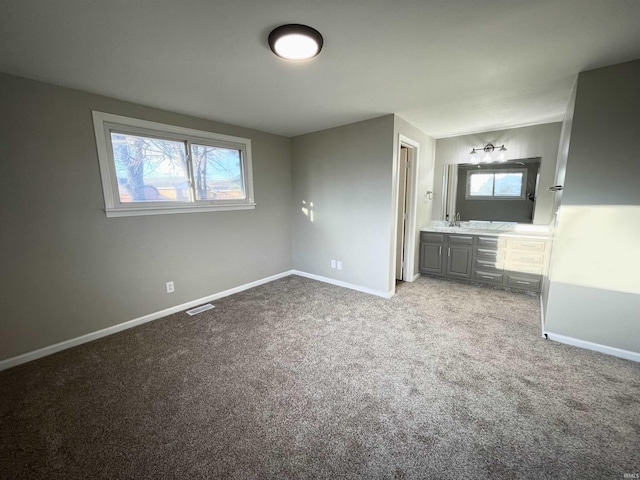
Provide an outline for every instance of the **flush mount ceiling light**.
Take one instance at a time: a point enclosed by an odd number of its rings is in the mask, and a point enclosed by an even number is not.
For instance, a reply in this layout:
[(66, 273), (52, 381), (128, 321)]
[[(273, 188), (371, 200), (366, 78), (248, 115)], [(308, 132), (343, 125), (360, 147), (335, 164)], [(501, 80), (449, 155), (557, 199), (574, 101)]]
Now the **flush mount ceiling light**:
[(268, 41), (270, 47), (274, 54), (286, 60), (299, 61), (311, 59), (319, 54), (323, 45), (323, 37), (318, 31), (311, 27), (305, 25), (295, 24), (288, 24), (277, 27), (269, 34)]
[[(489, 143), (483, 147), (473, 148), (470, 154), (470, 162), (475, 164), (480, 163), (488, 163), (496, 161), (498, 162), (502, 162), (506, 161), (506, 155), (505, 153), (507, 150), (504, 145), (504, 144), (499, 147), (495, 147), (493, 144)], [(494, 160), (492, 156), (493, 153), (496, 148), (499, 148), (499, 153), (497, 159)], [(478, 151), (483, 152), (485, 154), (481, 160), (477, 158)]]

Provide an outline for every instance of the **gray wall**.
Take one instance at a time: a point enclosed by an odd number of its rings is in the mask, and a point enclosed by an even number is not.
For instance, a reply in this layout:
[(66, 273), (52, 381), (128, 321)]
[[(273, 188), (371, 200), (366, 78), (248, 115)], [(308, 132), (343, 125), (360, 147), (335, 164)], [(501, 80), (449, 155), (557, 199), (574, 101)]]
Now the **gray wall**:
[(640, 158), (638, 154), (640, 115), (640, 60), (581, 73), (578, 80), (562, 201), (558, 215), (558, 225), (552, 258), (545, 327), (548, 332), (634, 352), (640, 353), (640, 203)]
[(507, 149), (507, 160), (541, 157), (540, 182), (534, 215), (534, 224), (547, 225), (551, 223), (554, 215), (553, 207), (554, 195), (545, 189), (555, 181), (556, 164), (562, 123), (551, 123), (539, 125), (439, 139), (436, 142), (434, 181), (434, 193), (433, 216), (434, 220), (441, 219), (442, 205), (442, 187), (443, 165), (452, 164), (468, 163), (470, 150), (491, 143), (495, 145), (500, 145), (504, 144)]
[[(388, 115), (383, 117), (292, 138), (293, 220), (293, 266), (296, 270), (358, 285), (386, 295), (389, 291), (390, 253), (390, 229), (392, 225), (392, 172), (394, 116)], [(343, 270), (339, 271), (330, 267), (330, 259), (343, 261)]]
[[(0, 337), (0, 360), (53, 344), (291, 269), (291, 165), (290, 142), (288, 138), (181, 115), (10, 76), (0, 74), (0, 95), (1, 223), (0, 250), (2, 255)], [(91, 113), (96, 110), (192, 128), (245, 137), (252, 139), (255, 194), (258, 205), (255, 210), (113, 218), (106, 218)], [(175, 281), (176, 292), (169, 295), (165, 293), (165, 281)]]

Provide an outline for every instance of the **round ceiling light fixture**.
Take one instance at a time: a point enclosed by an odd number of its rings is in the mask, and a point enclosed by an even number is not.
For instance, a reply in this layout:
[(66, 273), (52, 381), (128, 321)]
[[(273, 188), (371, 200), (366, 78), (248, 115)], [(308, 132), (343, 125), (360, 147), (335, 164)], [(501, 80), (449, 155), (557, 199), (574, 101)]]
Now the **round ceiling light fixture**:
[(269, 34), (268, 41), (270, 47), (274, 54), (286, 60), (301, 61), (311, 59), (319, 54), (323, 46), (323, 37), (318, 31), (311, 27), (299, 24), (288, 24), (277, 27)]

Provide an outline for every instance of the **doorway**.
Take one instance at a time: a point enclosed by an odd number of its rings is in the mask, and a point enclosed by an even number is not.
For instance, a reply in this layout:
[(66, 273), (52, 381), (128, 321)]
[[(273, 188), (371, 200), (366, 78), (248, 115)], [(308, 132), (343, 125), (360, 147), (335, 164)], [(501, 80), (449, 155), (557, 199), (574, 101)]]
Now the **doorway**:
[[(416, 184), (418, 176), (417, 172), (419, 153), (419, 143), (399, 133), (396, 154), (397, 161), (395, 170), (394, 227), (394, 233), (392, 237), (392, 252), (393, 266), (390, 272), (392, 285), (402, 281), (412, 282), (416, 278), (415, 253), (417, 240), (416, 233), (416, 201), (417, 195)], [(395, 291), (394, 285), (391, 290)]]

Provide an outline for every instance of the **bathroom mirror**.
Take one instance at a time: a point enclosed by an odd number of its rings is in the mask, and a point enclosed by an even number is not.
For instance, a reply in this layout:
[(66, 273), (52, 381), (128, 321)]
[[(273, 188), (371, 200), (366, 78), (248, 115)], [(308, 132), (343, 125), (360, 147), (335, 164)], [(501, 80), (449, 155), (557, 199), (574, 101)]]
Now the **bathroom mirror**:
[(450, 220), (459, 212), (461, 221), (484, 221), (533, 223), (541, 162), (541, 158), (532, 158), (500, 162), (473, 164), (456, 164), (444, 165), (443, 184), (443, 204), (442, 220)]

